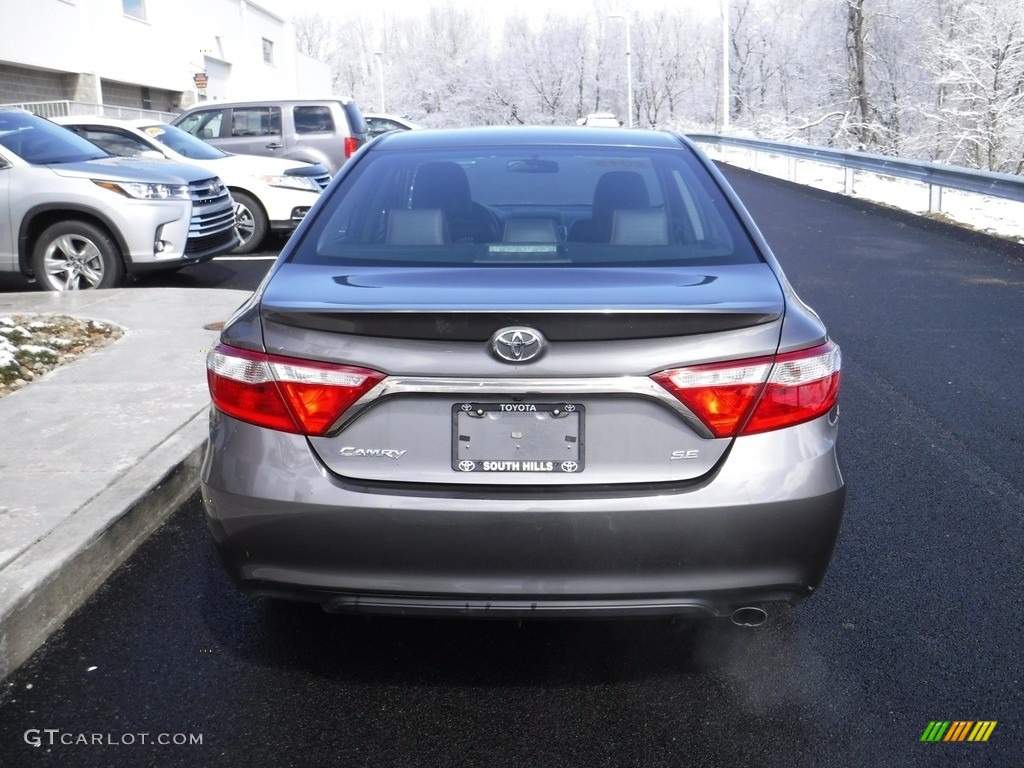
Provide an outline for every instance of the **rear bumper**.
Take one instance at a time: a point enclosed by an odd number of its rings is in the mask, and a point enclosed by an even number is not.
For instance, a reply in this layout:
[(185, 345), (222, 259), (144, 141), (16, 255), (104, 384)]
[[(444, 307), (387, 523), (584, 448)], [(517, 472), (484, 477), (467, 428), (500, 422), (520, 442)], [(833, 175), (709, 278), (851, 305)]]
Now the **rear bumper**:
[(739, 439), (717, 473), (700, 483), (674, 488), (620, 488), (587, 493), (564, 489), (498, 494), (479, 488), (357, 485), (332, 474), (318, 462), (304, 438), (266, 430), (213, 413), (210, 446), (203, 469), (203, 497), (209, 526), (230, 575), (244, 592), (314, 601), (328, 610), (478, 616), (584, 616), (681, 614), (726, 615), (741, 606), (797, 601), (810, 595), (823, 580), (841, 526), (845, 489), (835, 459), (835, 428), (826, 417), (800, 427)]

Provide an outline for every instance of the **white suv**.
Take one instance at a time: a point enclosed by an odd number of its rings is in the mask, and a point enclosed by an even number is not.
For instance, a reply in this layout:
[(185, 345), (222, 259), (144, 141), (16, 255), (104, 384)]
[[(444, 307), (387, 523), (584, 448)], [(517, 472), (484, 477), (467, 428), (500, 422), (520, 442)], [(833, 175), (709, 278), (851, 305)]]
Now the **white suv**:
[(143, 119), (124, 120), (97, 116), (60, 117), (53, 120), (114, 155), (133, 157), (151, 157), (196, 165), (221, 178), (228, 187), (235, 204), (237, 227), (241, 242), (234, 253), (248, 254), (258, 250), (270, 231), (287, 233), (294, 229), (330, 181), (331, 175), (324, 166), (300, 161), (224, 152), (174, 126)]
[(126, 272), (180, 268), (230, 251), (238, 244), (232, 198), (222, 180), (195, 166), (114, 157), (70, 131), (20, 109), (0, 108), (0, 271), (25, 273), (49, 291), (115, 287), (123, 282)]

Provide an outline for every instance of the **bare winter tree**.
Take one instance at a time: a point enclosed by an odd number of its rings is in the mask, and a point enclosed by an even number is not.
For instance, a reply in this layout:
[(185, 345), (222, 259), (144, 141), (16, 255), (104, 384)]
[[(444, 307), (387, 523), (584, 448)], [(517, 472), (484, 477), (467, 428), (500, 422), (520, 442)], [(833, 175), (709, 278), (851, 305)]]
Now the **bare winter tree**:
[(296, 44), (299, 51), (321, 62), (330, 63), (337, 53), (338, 35), (337, 22), (320, 14), (296, 16), (292, 21), (296, 37)]
[(579, 65), (586, 63), (586, 52), (580, 50), (580, 42), (588, 38), (585, 21), (579, 18), (573, 19), (548, 14), (538, 30), (533, 29), (525, 17), (511, 18), (504, 29), (515, 52), (520, 82), (524, 96), (522, 116), (529, 122), (540, 124), (564, 123), (577, 112), (579, 103), (579, 83), (586, 78)]
[(755, 126), (764, 115), (767, 90), (772, 87), (773, 72), (768, 71), (774, 66), (769, 55), (771, 43), (762, 13), (767, 5), (763, 0), (732, 0), (728, 3), (729, 49), (729, 119), (735, 126)]
[(489, 38), (489, 31), (478, 12), (462, 9), (450, 3), (440, 6), (429, 7), (424, 18), (405, 19), (398, 23), (393, 37), (395, 50), (389, 53), (397, 62), (395, 76), (401, 84), (395, 89), (399, 102), (406, 104), (407, 108), (427, 118), (430, 124), (468, 124), (475, 110), (474, 105), (481, 95), (478, 74), (485, 68), (483, 62), (485, 43)]
[[(685, 10), (661, 10), (649, 18), (641, 18), (634, 27), (636, 98), (639, 114), (638, 126), (661, 127), (682, 122), (713, 121), (714, 89), (709, 67), (716, 58), (711, 43), (715, 38), (709, 32), (706, 21)], [(696, 108), (703, 101), (703, 108)]]
[(876, 143), (873, 125), (874, 117), (869, 89), (867, 66), (868, 52), (868, 33), (864, 10), (865, 0), (844, 0), (847, 6), (847, 40), (846, 44), (849, 69), (849, 93), (854, 115), (853, 129), (859, 149), (869, 149)]
[(357, 16), (343, 24), (321, 14), (297, 17), (293, 21), (298, 49), (305, 54), (331, 66), (332, 88), (335, 95), (354, 96), (362, 103), (371, 103), (375, 78), (373, 52), (376, 48), (372, 42), (378, 37), (373, 24), (367, 17)]
[(998, 0), (960, 0), (942, 3), (944, 14), (937, 20), (932, 38), (935, 53), (934, 68), (939, 72), (936, 123), (937, 148), (946, 156), (938, 159), (956, 162), (981, 169), (1021, 173), (1024, 159), (1024, 10), (1019, 3), (1005, 3)]
[[(729, 0), (730, 114), (734, 129), (763, 137), (849, 147), (1024, 174), (1024, 0)], [(578, 17), (552, 11), (546, 18), (506, 17), (499, 29), (482, 12), (451, 4), (425, 6), (419, 17), (398, 16), (392, 11), (347, 16), (344, 24), (318, 15), (294, 19), (300, 50), (331, 65), (335, 94), (352, 95), (363, 105), (380, 103), (379, 78), (386, 80), (387, 108), (436, 127), (475, 124), (571, 123), (590, 112), (611, 110), (625, 118), (625, 23), (611, 19), (623, 10), (614, 0), (594, 0), (589, 12)], [(717, 118), (721, 46), (720, 19), (685, 7), (630, 14), (632, 35), (633, 115), (637, 126), (708, 130)]]

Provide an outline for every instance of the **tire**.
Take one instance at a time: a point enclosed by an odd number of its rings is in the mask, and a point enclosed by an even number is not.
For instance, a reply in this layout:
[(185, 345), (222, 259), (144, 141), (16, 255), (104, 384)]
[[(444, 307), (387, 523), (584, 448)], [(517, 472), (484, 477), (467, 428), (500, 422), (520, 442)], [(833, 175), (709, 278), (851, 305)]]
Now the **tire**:
[(104, 230), (88, 222), (77, 220), (69, 220), (53, 224), (46, 228), (35, 242), (32, 253), (32, 266), (36, 282), (46, 290), (55, 291), (108, 288), (118, 287), (123, 284), (126, 269), (119, 248)]
[(248, 193), (232, 190), (231, 194), (235, 202), (236, 230), (242, 242), (231, 252), (238, 254), (249, 254), (259, 249), (266, 237), (269, 227), (268, 219), (261, 205)]

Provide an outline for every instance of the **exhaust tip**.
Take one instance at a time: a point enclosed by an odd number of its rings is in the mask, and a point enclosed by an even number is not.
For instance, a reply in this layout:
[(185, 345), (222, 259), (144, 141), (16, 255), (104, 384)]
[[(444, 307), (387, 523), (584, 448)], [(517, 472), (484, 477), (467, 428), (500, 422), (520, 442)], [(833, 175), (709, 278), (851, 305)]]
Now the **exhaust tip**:
[(767, 619), (767, 613), (764, 609), (757, 607), (742, 607), (734, 611), (731, 615), (731, 620), (736, 626), (747, 627), (756, 627), (764, 624)]

